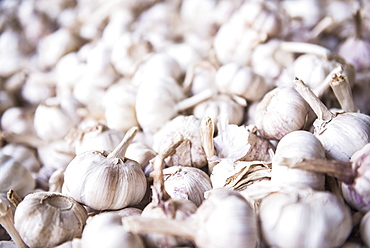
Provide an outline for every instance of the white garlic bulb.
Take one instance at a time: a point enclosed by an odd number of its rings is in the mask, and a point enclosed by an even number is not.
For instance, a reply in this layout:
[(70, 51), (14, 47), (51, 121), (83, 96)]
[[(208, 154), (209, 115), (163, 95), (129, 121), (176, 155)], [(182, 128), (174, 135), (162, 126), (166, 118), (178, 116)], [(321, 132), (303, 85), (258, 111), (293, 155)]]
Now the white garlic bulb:
[(219, 93), (215, 95), (209, 99), (198, 104), (193, 108), (193, 115), (199, 119), (201, 119), (206, 116), (209, 116), (215, 124), (216, 128), (219, 120), (219, 116), (226, 116), (228, 120), (228, 123), (233, 124), (240, 125), (242, 122), (244, 117), (245, 107), (248, 103), (242, 97), (232, 96), (228, 94)]
[(81, 237), (81, 235), (87, 219), (87, 213), (84, 207), (78, 203), (72, 198), (62, 194), (45, 192), (40, 191), (27, 195), (17, 207), (14, 216), (14, 224), (21, 237), (28, 246), (33, 247), (53, 247), (76, 237)]
[(284, 136), (277, 145), (275, 153), (272, 160), (272, 169), (271, 178), (272, 182), (277, 183), (288, 184), (293, 186), (302, 185), (318, 190), (324, 190), (325, 179), (325, 175), (321, 173), (312, 172), (289, 168), (279, 164), (279, 159), (283, 157), (286, 158), (298, 157), (305, 158), (325, 158), (325, 149), (319, 140), (311, 133), (307, 131), (299, 130), (298, 131), (294, 131)]
[(267, 93), (259, 103), (256, 110), (255, 120), (255, 124), (260, 134), (267, 139), (279, 140), (287, 134), (293, 131), (303, 129), (307, 123), (307, 120), (310, 108), (306, 101), (296, 91), (293, 87), (287, 86), (285, 87), (277, 87)]
[(78, 124), (81, 119), (81, 117), (76, 113), (77, 109), (81, 107), (81, 105), (74, 97), (68, 96), (62, 97), (54, 97), (46, 99), (45, 102), (39, 104), (35, 110), (34, 119), (34, 128), (37, 136), (46, 141), (52, 141), (57, 139), (64, 138), (67, 133), (74, 127)]
[(64, 182), (62, 190), (63, 193), (72, 196), (75, 200), (96, 210), (118, 209), (138, 204), (143, 198), (146, 192), (147, 184), (146, 178), (138, 162), (125, 158), (125, 152), (139, 128), (132, 127), (125, 135), (121, 142), (112, 152), (104, 151), (90, 151), (77, 155), (68, 165), (64, 174)]
[(198, 168), (192, 167), (177, 166), (174, 166), (163, 169), (164, 182), (164, 186), (166, 191), (172, 198), (177, 199), (177, 198), (186, 199), (194, 202), (198, 208), (204, 199), (204, 193), (212, 189), (211, 181), (207, 173), (202, 170)]
[(34, 134), (33, 122), (34, 108), (29, 108), (23, 107), (13, 106), (6, 109), (1, 116), (1, 123), (2, 131), (4, 131), (17, 134)]
[(124, 138), (124, 133), (120, 131), (113, 129), (108, 128), (105, 124), (100, 123), (93, 126), (87, 127), (82, 129), (72, 130), (69, 134), (71, 140), (70, 141), (75, 149), (75, 154), (78, 155), (83, 153), (87, 151), (112, 151), (120, 142)]
[(179, 115), (161, 127), (161, 128), (153, 137), (153, 148), (157, 153), (161, 153), (177, 141), (178, 137), (181, 136), (185, 141), (175, 149), (177, 151), (166, 159), (166, 165), (170, 166), (177, 165), (186, 166), (190, 166), (200, 168), (207, 164), (207, 160), (206, 155), (203, 149), (201, 138), (200, 129), (200, 120), (192, 115), (187, 116)]
[(33, 191), (36, 185), (35, 179), (32, 176), (31, 172), (26, 168), (19, 162), (12, 157), (4, 154), (0, 151), (0, 193), (6, 193), (11, 189), (17, 192), (18, 195), (22, 198)]
[(123, 80), (122, 80), (110, 86), (106, 91), (103, 98), (104, 113), (106, 124), (109, 128), (118, 130), (124, 132), (126, 132), (130, 127), (139, 125), (137, 120), (135, 108), (136, 97), (137, 91), (137, 87)]
[(322, 143), (326, 151), (326, 157), (332, 159), (344, 161), (348, 161), (355, 152), (360, 149), (370, 141), (370, 116), (359, 113), (338, 113), (334, 114), (328, 109), (302, 80), (296, 79), (294, 87), (309, 104), (317, 116), (317, 118), (313, 124), (315, 128), (314, 134)]
[(122, 217), (118, 213), (112, 212), (104, 212), (99, 214), (92, 217), (88, 220), (86, 225), (83, 231), (81, 241), (82, 248), (94, 248), (107, 247), (111, 248), (130, 247), (136, 248), (145, 247), (143, 242), (140, 236), (126, 231), (123, 226), (121, 221)]
[(249, 204), (241, 194), (232, 190), (222, 188), (220, 189), (214, 189), (208, 192), (206, 199), (197, 210), (193, 217), (183, 221), (164, 219), (159, 219), (148, 217), (147, 218), (134, 216), (123, 219), (124, 226), (129, 230), (135, 233), (148, 233), (152, 234), (157, 233), (176, 235), (193, 240), (197, 247), (203, 248), (210, 247), (218, 248), (231, 247), (256, 247), (258, 243), (258, 237), (257, 216)]
[(239, 96), (244, 98), (250, 101), (257, 101), (261, 99), (271, 88), (273, 87), (266, 83), (264, 77), (257, 74), (253, 71), (251, 67), (238, 65), (237, 63), (228, 63), (221, 66), (217, 71), (215, 78), (215, 82), (219, 91), (225, 93)]
[(1, 148), (1, 152), (12, 157), (17, 161), (20, 163), (32, 173), (36, 173), (41, 167), (40, 161), (36, 155), (36, 151), (33, 149), (27, 146), (20, 144), (9, 143), (7, 144)]
[(274, 192), (263, 198), (259, 209), (259, 213), (262, 235), (268, 246), (277, 247), (338, 247), (344, 243), (351, 232), (352, 228), (352, 220), (349, 207), (342, 202), (332, 192), (321, 192), (303, 188), (292, 189), (286, 191)]
[(360, 232), (361, 240), (368, 246), (370, 246), (370, 213), (369, 211), (365, 213), (361, 220), (360, 225)]

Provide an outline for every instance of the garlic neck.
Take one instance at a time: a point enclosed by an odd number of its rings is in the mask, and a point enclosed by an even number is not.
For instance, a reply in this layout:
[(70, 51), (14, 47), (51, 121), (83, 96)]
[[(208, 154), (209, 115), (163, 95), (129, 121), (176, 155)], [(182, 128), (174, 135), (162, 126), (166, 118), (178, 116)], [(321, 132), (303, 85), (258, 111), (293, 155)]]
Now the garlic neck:
[(138, 131), (138, 127), (133, 127), (127, 131), (124, 137), (118, 146), (109, 154), (108, 154), (107, 158), (120, 158), (124, 159), (125, 154), (128, 147), (131, 143), (135, 136)]
[(359, 110), (354, 102), (352, 94), (351, 87), (348, 81), (347, 77), (339, 73), (337, 73), (332, 76), (332, 79), (330, 85), (333, 90), (334, 93), (341, 106), (342, 110), (346, 112), (359, 112)]

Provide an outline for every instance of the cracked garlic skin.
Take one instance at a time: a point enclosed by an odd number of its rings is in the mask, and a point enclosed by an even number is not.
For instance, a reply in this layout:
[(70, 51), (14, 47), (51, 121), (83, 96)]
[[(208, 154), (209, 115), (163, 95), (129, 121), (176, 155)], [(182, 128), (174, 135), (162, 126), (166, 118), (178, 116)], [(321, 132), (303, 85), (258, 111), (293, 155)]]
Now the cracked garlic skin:
[(276, 183), (281, 183), (288, 184), (293, 186), (298, 185), (304, 185), (317, 190), (324, 190), (325, 179), (325, 175), (322, 173), (311, 172), (298, 169), (289, 168), (286, 166), (278, 164), (279, 159), (283, 157), (288, 158), (294, 157), (309, 158), (325, 158), (325, 149), (319, 140), (310, 132), (302, 130), (294, 131), (284, 136), (279, 142), (272, 160), (272, 169), (271, 180)]
[(138, 248), (145, 248), (144, 243), (140, 236), (126, 231), (125, 230), (121, 220), (123, 218), (118, 213), (112, 212), (104, 212), (94, 216), (88, 220), (86, 225), (83, 231), (81, 239), (81, 244), (82, 248), (100, 248), (104, 247), (115, 248), (127, 247)]
[(297, 93), (293, 87), (285, 86), (287, 87), (277, 87), (265, 94), (264, 96), (257, 106), (255, 117), (256, 126), (262, 136), (268, 139), (279, 140), (287, 134), (293, 131), (299, 130), (304, 128), (306, 124), (309, 112), (309, 106), (301, 96)]
[(170, 146), (177, 141), (178, 135), (181, 135), (186, 141), (176, 148), (176, 153), (172, 155), (166, 159), (166, 165), (169, 166), (179, 165), (186, 166), (190, 166), (198, 168), (202, 168), (203, 166), (207, 165), (207, 160), (206, 155), (203, 148), (201, 140), (200, 127), (200, 120), (193, 115), (187, 116), (180, 115), (165, 124), (153, 137), (153, 149), (158, 153), (162, 152)]
[(132, 206), (138, 204), (143, 198), (145, 194), (147, 186), (146, 178), (138, 162), (125, 157), (125, 152), (135, 135), (138, 129), (134, 127), (127, 132), (119, 145), (110, 153), (107, 151), (88, 151), (78, 155), (68, 164), (64, 174), (64, 183), (62, 188), (62, 192), (73, 197), (77, 201), (90, 207), (96, 210), (111, 210), (123, 208), (127, 206)]
[(289, 189), (291, 190), (272, 193), (262, 199), (259, 210), (262, 235), (268, 246), (273, 247), (283, 247), (287, 248), (306, 247), (321, 247), (326, 248), (339, 247), (346, 241), (352, 230), (352, 220), (349, 207), (340, 200), (332, 192), (315, 191), (303, 188)]
[(173, 198), (179, 198), (189, 200), (193, 202), (198, 208), (204, 199), (204, 193), (207, 191), (212, 189), (211, 181), (209, 177), (205, 172), (200, 169), (193, 167), (174, 166), (163, 169), (164, 181), (164, 185), (165, 189), (169, 195)]
[(23, 200), (16, 208), (14, 218), (14, 225), (24, 242), (30, 247), (53, 247), (77, 237), (81, 237), (81, 235), (87, 219), (87, 213), (84, 207), (78, 203), (72, 198), (63, 194), (46, 192), (40, 191), (27, 195)]
[(12, 156), (6, 155), (0, 151), (0, 193), (5, 193), (12, 189), (17, 192), (18, 195), (22, 198), (33, 191), (36, 185), (35, 179), (32, 176), (31, 172), (26, 168), (19, 162), (15, 160)]

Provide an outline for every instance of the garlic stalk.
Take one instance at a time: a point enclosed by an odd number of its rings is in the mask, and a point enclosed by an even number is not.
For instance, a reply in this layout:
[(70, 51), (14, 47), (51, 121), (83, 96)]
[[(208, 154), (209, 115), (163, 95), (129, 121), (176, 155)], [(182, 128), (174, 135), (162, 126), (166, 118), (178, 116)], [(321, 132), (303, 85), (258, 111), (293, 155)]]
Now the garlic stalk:
[(296, 78), (294, 87), (301, 96), (306, 100), (317, 116), (317, 118), (313, 124), (315, 129), (314, 134), (322, 143), (326, 151), (327, 158), (345, 161), (349, 161), (353, 153), (360, 149), (370, 141), (370, 116), (359, 113), (338, 113), (334, 114), (327, 108), (304, 82)]
[(18, 248), (26, 248), (28, 247), (24, 242), (16, 229), (14, 225), (14, 219), (13, 221), (14, 216), (13, 212), (10, 207), (11, 206), (7, 206), (0, 198), (0, 223), (7, 231)]
[(197, 210), (193, 217), (186, 220), (160, 219), (149, 217), (135, 216), (122, 219), (126, 229), (134, 233), (153, 233), (172, 235), (176, 235), (180, 237), (184, 237), (194, 242), (196, 246), (201, 248), (210, 247), (218, 248), (231, 247), (256, 247), (258, 242), (257, 219), (255, 214), (248, 202), (238, 192), (228, 189), (223, 188), (211, 190), (207, 195), (207, 198)]
[(351, 87), (346, 76), (339, 74), (334, 74), (330, 83), (330, 85), (334, 93), (340, 104), (342, 109), (346, 112), (359, 112), (359, 110), (356, 105), (353, 99), (352, 94)]
[(137, 204), (142, 200), (145, 194), (147, 186), (146, 178), (138, 162), (124, 157), (128, 146), (132, 141), (138, 130), (138, 127), (132, 127), (125, 135), (121, 142), (112, 152), (104, 151), (88, 151), (76, 156), (68, 165), (64, 174), (64, 182), (62, 192), (73, 197), (77, 201), (90, 207), (97, 210), (118, 209)]
[(31, 247), (53, 247), (63, 243), (76, 237), (80, 237), (86, 222), (87, 217), (87, 213), (84, 207), (71, 198), (63, 194), (45, 192), (39, 191), (26, 196), (21, 203), (19, 203), (15, 211), (14, 218), (14, 223), (15, 227), (26, 244)]
[(213, 122), (211, 118), (207, 116), (206, 116), (202, 118), (200, 126), (200, 130), (202, 141), (202, 145), (207, 158), (208, 164), (208, 173), (212, 173), (213, 168), (217, 163), (211, 160), (216, 156), (216, 153), (213, 140), (214, 132), (214, 126)]
[[(164, 151), (158, 154), (152, 161), (154, 169), (152, 192), (152, 200), (143, 210), (141, 216), (146, 217), (151, 217), (161, 219), (170, 219), (183, 220), (187, 219), (196, 211), (197, 207), (192, 201), (178, 197), (171, 197), (169, 193), (166, 191), (164, 179), (164, 159), (177, 151), (175, 149), (185, 141), (181, 136), (175, 143), (170, 146)], [(188, 240), (168, 235), (161, 235), (150, 234), (146, 235), (142, 235), (147, 246), (152, 247), (165, 247), (170, 246), (170, 247), (182, 245), (192, 245)]]

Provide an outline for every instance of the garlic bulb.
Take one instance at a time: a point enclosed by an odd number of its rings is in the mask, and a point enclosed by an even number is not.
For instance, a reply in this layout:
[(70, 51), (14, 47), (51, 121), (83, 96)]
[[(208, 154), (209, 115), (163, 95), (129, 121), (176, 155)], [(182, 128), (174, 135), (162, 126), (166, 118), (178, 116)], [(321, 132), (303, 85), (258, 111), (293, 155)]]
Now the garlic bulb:
[(69, 132), (69, 130), (76, 126), (81, 119), (81, 117), (76, 113), (77, 109), (81, 107), (81, 105), (75, 98), (70, 96), (64, 97), (55, 97), (46, 99), (45, 102), (38, 105), (35, 111), (34, 118), (34, 128), (37, 136), (46, 141), (50, 141), (62, 138)]
[(370, 246), (370, 221), (369, 223), (370, 212), (366, 212), (362, 219), (360, 223), (360, 232), (361, 240), (368, 246)]
[(348, 161), (354, 153), (365, 145), (370, 141), (370, 116), (359, 113), (340, 113), (334, 114), (326, 107), (303, 81), (296, 79), (294, 87), (299, 93), (309, 104), (317, 116), (317, 118), (313, 124), (315, 128), (314, 134), (322, 143), (326, 151), (327, 158), (345, 161)]
[(236, 96), (231, 96), (227, 94), (222, 93), (218, 93), (209, 99), (198, 104), (193, 108), (193, 115), (199, 119), (201, 119), (206, 116), (209, 116), (215, 124), (217, 129), (217, 124), (220, 116), (227, 116), (228, 122), (232, 124), (240, 125), (242, 122), (244, 117), (245, 107), (247, 104), (246, 100), (240, 97)]
[(257, 218), (253, 210), (249, 204), (241, 194), (232, 190), (222, 188), (220, 189), (214, 189), (208, 192), (206, 199), (198, 209), (192, 218), (183, 221), (164, 219), (159, 219), (148, 217), (147, 218), (134, 216), (123, 219), (124, 226), (132, 232), (137, 233), (151, 233), (149, 234), (159, 233), (176, 235), (187, 238), (194, 241), (197, 247), (203, 248), (208, 247), (220, 248), (227, 247), (256, 247), (258, 243), (258, 235)]
[(87, 213), (84, 207), (71, 198), (65, 195), (57, 193), (50, 193), (41, 191), (27, 195), (17, 207), (14, 216), (14, 223), (15, 227), (26, 244), (31, 247), (53, 247), (76, 237), (81, 237), (82, 231), (85, 225), (87, 218)]
[(164, 186), (167, 193), (174, 199), (180, 198), (189, 200), (195, 203), (198, 208), (204, 199), (204, 193), (212, 189), (211, 181), (208, 175), (202, 170), (198, 168), (192, 167), (177, 166), (174, 166), (163, 169), (164, 182)]
[(268, 246), (275, 247), (338, 247), (344, 243), (351, 232), (352, 228), (352, 220), (349, 208), (332, 193), (328, 192), (315, 191), (308, 189), (297, 189), (295, 190), (275, 192), (263, 198), (259, 209), (259, 213), (262, 235)]
[(307, 120), (309, 112), (309, 107), (306, 101), (297, 93), (293, 87), (285, 86), (287, 87), (277, 87), (267, 93), (259, 103), (256, 110), (255, 120), (255, 124), (260, 134), (267, 139), (279, 140), (287, 134), (293, 131), (303, 129), (307, 123)]
[(150, 160), (155, 157), (157, 153), (149, 146), (143, 142), (139, 141), (135, 141), (127, 148), (126, 152), (126, 156), (131, 159), (137, 161), (143, 170), (148, 166)]
[(23, 166), (20, 162), (16, 161), (13, 157), (0, 153), (0, 193), (6, 193), (11, 189), (17, 192), (18, 195), (22, 198), (33, 191), (35, 187), (36, 183), (29, 170)]
[(62, 190), (63, 193), (72, 196), (75, 200), (96, 210), (118, 209), (137, 204), (142, 200), (145, 194), (147, 186), (146, 178), (138, 162), (125, 158), (125, 152), (139, 128), (133, 127), (127, 132), (119, 145), (110, 153), (107, 151), (88, 151), (78, 155), (68, 164), (64, 174), (64, 182)]
[(192, 115), (186, 116), (180, 115), (165, 124), (153, 137), (153, 149), (158, 153), (160, 153), (167, 149), (170, 146), (175, 143), (179, 135), (182, 136), (185, 141), (175, 149), (177, 151), (166, 159), (166, 165), (170, 166), (177, 165), (186, 166), (190, 166), (200, 168), (207, 164), (207, 160), (206, 155), (203, 149), (201, 138), (200, 129), (200, 120)]
[[(157, 155), (152, 161), (154, 169), (152, 192), (152, 200), (143, 210), (141, 216), (146, 217), (150, 217), (158, 219), (164, 219), (185, 220), (191, 217), (192, 214), (196, 211), (197, 207), (190, 199), (185, 199), (181, 197), (176, 197), (172, 198), (166, 190), (165, 187), (163, 170), (164, 166), (164, 159), (175, 152), (175, 149), (184, 141), (182, 137), (180, 137), (165, 150)], [(171, 247), (185, 245), (192, 245), (189, 241), (180, 237), (165, 235), (149, 234), (143, 236), (146, 246), (151, 247), (162, 247), (167, 246)]]
[(144, 244), (140, 236), (126, 231), (123, 226), (121, 221), (122, 217), (118, 214), (113, 212), (104, 212), (99, 214), (92, 217), (88, 220), (86, 225), (83, 231), (81, 241), (82, 248), (106, 247), (113, 248), (128, 247), (141, 248), (139, 247), (145, 248)]
[(78, 130), (73, 130), (69, 133), (70, 141), (75, 149), (75, 154), (78, 155), (83, 153), (87, 151), (105, 151), (103, 150), (109, 151), (113, 150), (120, 142), (124, 136), (123, 132), (113, 129), (108, 128), (106, 125), (99, 123), (99, 124)]
[(272, 160), (272, 169), (271, 178), (272, 182), (287, 184), (294, 186), (299, 185), (303, 185), (318, 190), (324, 190), (325, 180), (325, 174), (289, 168), (279, 164), (279, 159), (283, 157), (286, 158), (298, 157), (307, 158), (325, 158), (325, 149), (319, 140), (311, 133), (307, 131), (299, 130), (298, 131), (294, 131), (284, 136), (277, 145), (275, 153)]
[(137, 91), (137, 87), (123, 80), (122, 80), (110, 86), (106, 91), (104, 95), (103, 101), (103, 105), (105, 110), (104, 113), (106, 124), (109, 128), (118, 130), (124, 132), (126, 132), (130, 127), (139, 125), (137, 120), (135, 108), (136, 97)]
[(250, 101), (257, 101), (261, 99), (272, 87), (265, 82), (264, 77), (257, 74), (253, 71), (251, 67), (243, 66), (239, 65), (236, 63), (228, 63), (221, 66), (217, 71), (215, 78), (215, 82), (217, 86), (219, 91), (225, 93), (233, 95), (237, 95), (246, 99)]
[(15, 106), (14, 107), (10, 107), (8, 108), (2, 113), (1, 118), (1, 124), (2, 130), (8, 132), (18, 134), (27, 134), (29, 135), (34, 133), (33, 122), (33, 120), (34, 108), (19, 107)]

